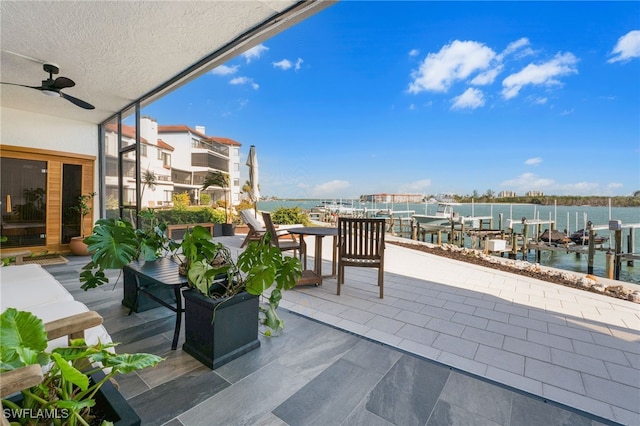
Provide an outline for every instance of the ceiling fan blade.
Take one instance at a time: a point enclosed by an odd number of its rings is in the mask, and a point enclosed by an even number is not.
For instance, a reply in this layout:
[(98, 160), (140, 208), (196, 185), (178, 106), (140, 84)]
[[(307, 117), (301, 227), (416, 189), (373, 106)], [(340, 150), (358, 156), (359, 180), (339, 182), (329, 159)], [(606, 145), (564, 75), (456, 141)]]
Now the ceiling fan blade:
[(62, 92), (59, 92), (61, 97), (82, 108), (90, 110), (94, 109), (96, 108), (92, 105), (84, 101), (69, 95)]
[(64, 77), (57, 77), (51, 86), (53, 88), (57, 89), (61, 89), (75, 86), (75, 82), (72, 80), (68, 78)]
[(13, 83), (4, 82), (0, 82), (0, 84), (17, 86), (22, 87), (30, 88), (40, 90), (42, 90), (42, 87), (38, 86), (32, 86), (19, 84)]

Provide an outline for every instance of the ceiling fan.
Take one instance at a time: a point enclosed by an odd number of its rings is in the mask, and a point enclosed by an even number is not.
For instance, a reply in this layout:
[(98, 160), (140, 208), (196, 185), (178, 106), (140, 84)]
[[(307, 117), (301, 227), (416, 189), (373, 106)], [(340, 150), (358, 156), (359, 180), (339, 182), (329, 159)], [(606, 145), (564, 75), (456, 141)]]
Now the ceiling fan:
[(13, 83), (0, 82), (0, 84), (4, 84), (30, 88), (38, 90), (49, 96), (56, 96), (61, 97), (82, 108), (90, 110), (95, 109), (94, 106), (84, 101), (64, 93), (61, 91), (62, 89), (75, 86), (75, 82), (67, 77), (57, 77), (54, 81), (53, 75), (59, 73), (59, 69), (56, 65), (45, 63), (43, 66), (44, 71), (49, 73), (49, 78), (45, 80), (42, 80), (42, 86), (31, 86)]

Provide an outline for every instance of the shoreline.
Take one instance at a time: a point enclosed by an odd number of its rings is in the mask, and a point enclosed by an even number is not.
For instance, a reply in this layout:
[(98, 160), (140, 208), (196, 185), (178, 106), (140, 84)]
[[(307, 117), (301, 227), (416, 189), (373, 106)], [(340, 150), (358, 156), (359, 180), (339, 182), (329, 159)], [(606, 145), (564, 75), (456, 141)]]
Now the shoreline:
[(437, 245), (419, 241), (395, 237), (386, 239), (388, 243), (463, 262), (537, 279), (548, 282), (607, 296), (640, 304), (640, 285), (624, 281), (618, 281), (596, 276), (548, 267), (522, 260), (507, 259), (486, 254), (479, 250), (459, 247), (449, 244)]

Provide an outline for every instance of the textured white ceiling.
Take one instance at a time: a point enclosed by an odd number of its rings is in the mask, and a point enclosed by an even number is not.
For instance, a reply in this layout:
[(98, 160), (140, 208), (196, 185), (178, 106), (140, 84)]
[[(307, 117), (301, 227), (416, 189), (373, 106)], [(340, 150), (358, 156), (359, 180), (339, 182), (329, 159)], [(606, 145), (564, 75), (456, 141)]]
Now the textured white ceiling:
[[(196, 70), (194, 74), (176, 83), (182, 84), (328, 6), (333, 1), (253, 0), (219, 1), (12, 1), (1, 0), (0, 5), (0, 81), (35, 86), (48, 77), (42, 68), (42, 63), (54, 63), (60, 67), (59, 75), (75, 80), (76, 86), (62, 91), (93, 104), (96, 110), (84, 110), (61, 98), (49, 97), (36, 90), (0, 84), (0, 98), (2, 106), (99, 124), (135, 100), (139, 99), (248, 31), (266, 22), (273, 21), (261, 31), (238, 43), (236, 47)], [(296, 8), (277, 20), (272, 20), (276, 15), (297, 4)]]

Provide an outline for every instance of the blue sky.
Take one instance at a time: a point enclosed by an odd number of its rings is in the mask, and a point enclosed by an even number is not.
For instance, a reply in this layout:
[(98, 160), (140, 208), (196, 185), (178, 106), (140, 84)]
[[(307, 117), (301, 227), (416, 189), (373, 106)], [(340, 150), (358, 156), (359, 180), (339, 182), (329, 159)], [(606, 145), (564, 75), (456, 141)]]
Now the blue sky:
[[(470, 194), (511, 190), (519, 194), (536, 189), (550, 195), (628, 195), (640, 188), (640, 2), (401, 2), (341, 1), (146, 107), (143, 112), (163, 124), (205, 125), (207, 135), (228, 137), (242, 143), (243, 163), (250, 145), (256, 145), (260, 168), (260, 184), (262, 196), (309, 198), (351, 198), (372, 193)], [(248, 174), (242, 163), (243, 178)]]

